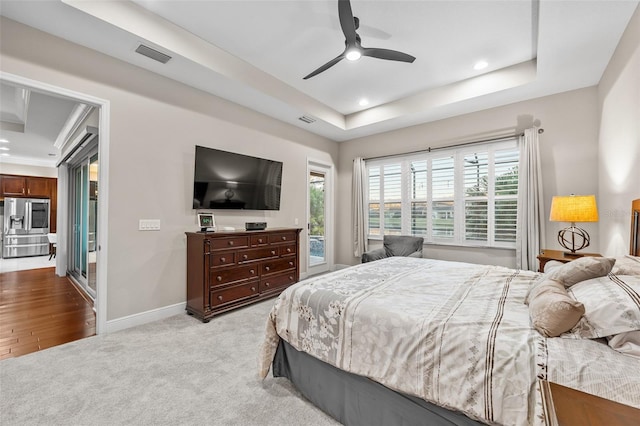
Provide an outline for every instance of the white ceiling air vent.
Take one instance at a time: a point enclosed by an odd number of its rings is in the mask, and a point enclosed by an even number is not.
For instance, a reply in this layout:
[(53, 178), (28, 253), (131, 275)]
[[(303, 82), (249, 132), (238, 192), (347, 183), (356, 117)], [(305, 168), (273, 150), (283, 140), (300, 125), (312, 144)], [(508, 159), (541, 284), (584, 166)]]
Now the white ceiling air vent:
[(150, 58), (161, 63), (166, 64), (172, 57), (161, 52), (142, 44), (141, 44), (136, 48), (135, 52)]
[(310, 124), (316, 121), (315, 119), (309, 116), (304, 115), (298, 118), (298, 119), (308, 124)]

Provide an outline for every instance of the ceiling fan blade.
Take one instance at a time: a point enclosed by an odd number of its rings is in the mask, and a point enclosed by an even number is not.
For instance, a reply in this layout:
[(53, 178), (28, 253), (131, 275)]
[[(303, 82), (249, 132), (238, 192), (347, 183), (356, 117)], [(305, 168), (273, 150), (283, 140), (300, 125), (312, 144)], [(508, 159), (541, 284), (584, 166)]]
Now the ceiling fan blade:
[(325, 71), (336, 64), (337, 63), (345, 57), (344, 53), (343, 53), (338, 56), (317, 69), (308, 75), (303, 78), (305, 80), (310, 78)]
[(362, 48), (362, 55), (382, 59), (389, 60), (406, 62), (411, 63), (415, 61), (415, 57), (405, 53), (393, 50), (376, 48)]
[(356, 41), (356, 29), (355, 22), (350, 4), (350, 0), (339, 0), (338, 8), (340, 24), (348, 46), (353, 45)]

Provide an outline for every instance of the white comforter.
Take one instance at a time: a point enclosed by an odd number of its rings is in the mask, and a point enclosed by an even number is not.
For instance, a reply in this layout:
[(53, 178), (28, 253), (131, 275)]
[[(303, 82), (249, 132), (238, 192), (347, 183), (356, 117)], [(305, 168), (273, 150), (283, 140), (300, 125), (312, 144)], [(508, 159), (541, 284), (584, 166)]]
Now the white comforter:
[(548, 360), (559, 355), (550, 356), (547, 340), (530, 327), (528, 308), (523, 302), (528, 289), (540, 274), (500, 267), (400, 257), (394, 257), (360, 265), (301, 282), (289, 288), (279, 296), (270, 314), (261, 355), (260, 375), (266, 377), (280, 337), (295, 348), (346, 371), (368, 377), (388, 387), (464, 413), (483, 422), (510, 425), (537, 425), (545, 423), (538, 379), (546, 379)]

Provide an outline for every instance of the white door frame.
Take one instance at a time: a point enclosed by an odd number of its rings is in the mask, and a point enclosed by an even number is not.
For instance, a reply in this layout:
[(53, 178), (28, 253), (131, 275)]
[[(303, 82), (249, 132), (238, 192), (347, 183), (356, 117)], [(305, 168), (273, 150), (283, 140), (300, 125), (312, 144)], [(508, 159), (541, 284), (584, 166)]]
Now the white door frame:
[[(39, 81), (0, 71), (0, 80), (35, 90), (42, 93), (67, 97), (99, 108), (99, 158), (100, 164), (98, 175), (100, 186), (98, 193), (98, 226), (96, 285), (97, 293), (94, 305), (96, 316), (96, 334), (106, 333), (107, 311), (107, 294), (108, 228), (108, 199), (109, 187), (108, 183), (109, 157), (110, 101)], [(67, 264), (67, 257), (68, 217), (69, 213), (68, 202), (68, 173), (59, 167), (58, 187), (58, 198), (56, 275), (61, 276), (66, 276)]]
[[(334, 207), (334, 168), (332, 164), (311, 158), (307, 158), (307, 174), (306, 179), (307, 185), (306, 208), (306, 227), (305, 252), (307, 264), (307, 276), (335, 269), (334, 260), (335, 234), (334, 236), (334, 218), (335, 214)], [(310, 194), (309, 177), (312, 170), (325, 174), (325, 250), (326, 262), (316, 266), (311, 267), (310, 262), (309, 227), (310, 219)]]

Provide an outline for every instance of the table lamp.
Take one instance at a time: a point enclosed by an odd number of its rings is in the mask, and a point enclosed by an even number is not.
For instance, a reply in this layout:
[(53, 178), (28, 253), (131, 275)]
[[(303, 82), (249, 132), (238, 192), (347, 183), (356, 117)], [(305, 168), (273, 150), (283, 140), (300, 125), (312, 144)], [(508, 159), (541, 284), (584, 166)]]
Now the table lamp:
[(564, 253), (565, 255), (576, 256), (583, 256), (575, 252), (589, 246), (590, 242), (589, 234), (583, 229), (576, 226), (576, 222), (598, 222), (598, 214), (595, 195), (579, 196), (573, 194), (569, 196), (554, 196), (552, 201), (549, 221), (560, 222), (570, 222), (571, 226), (560, 230), (558, 234), (558, 241), (560, 245), (570, 251)]

